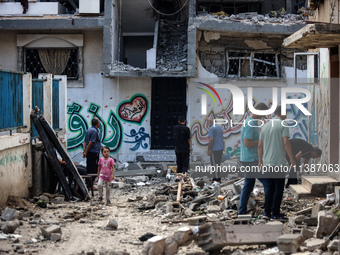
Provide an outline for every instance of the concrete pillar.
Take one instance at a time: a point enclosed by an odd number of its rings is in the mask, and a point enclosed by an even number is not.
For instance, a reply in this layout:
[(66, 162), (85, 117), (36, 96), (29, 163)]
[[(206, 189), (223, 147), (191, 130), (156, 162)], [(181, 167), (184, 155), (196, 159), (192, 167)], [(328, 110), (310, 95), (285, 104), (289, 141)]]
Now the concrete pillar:
[(25, 133), (31, 129), (30, 113), (32, 106), (32, 77), (31, 73), (28, 73), (23, 75), (23, 125), (28, 127), (22, 130)]
[(57, 132), (59, 137), (61, 137), (63, 141), (67, 141), (67, 92), (67, 76), (65, 75), (54, 75), (54, 78), (59, 79), (60, 79), (59, 84), (59, 125), (61, 130)]
[(38, 77), (39, 79), (43, 79), (44, 97), (43, 95), (44, 112), (44, 116), (47, 122), (51, 125), (52, 125), (52, 74), (39, 74)]

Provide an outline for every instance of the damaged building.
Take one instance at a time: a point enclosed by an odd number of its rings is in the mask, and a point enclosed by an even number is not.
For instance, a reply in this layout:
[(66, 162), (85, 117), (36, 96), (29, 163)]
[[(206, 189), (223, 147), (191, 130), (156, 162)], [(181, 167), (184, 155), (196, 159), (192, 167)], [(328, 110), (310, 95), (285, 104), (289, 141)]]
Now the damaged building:
[[(270, 105), (272, 101), (272, 87), (296, 87), (294, 77), (307, 78), (308, 69), (306, 56), (295, 56), (294, 52), (307, 52), (296, 47), (283, 47), (283, 41), (306, 25), (307, 20), (305, 4), (294, 0), (279, 1), (245, 0), (236, 1), (164, 0), (160, 1), (110, 0), (73, 1), (69, 0), (46, 2), (29, 0), (27, 8), (18, 2), (0, 2), (0, 69), (31, 73), (34, 80), (44, 73), (67, 76), (66, 117), (62, 127), (56, 132), (66, 141), (69, 154), (75, 156), (81, 153), (85, 132), (90, 126), (90, 121), (94, 116), (101, 120), (100, 136), (102, 143), (110, 148), (112, 156), (119, 161), (175, 161), (173, 131), (179, 115), (184, 115), (191, 130), (193, 145), (193, 153), (191, 158), (194, 163), (209, 161), (206, 153), (208, 142), (207, 118), (212, 115), (227, 121), (242, 122), (248, 115), (232, 115), (233, 98), (229, 90), (217, 89), (220, 99), (207, 96), (207, 114), (202, 114), (202, 96), (207, 94), (203, 89), (211, 93), (208, 87), (217, 83), (234, 85), (242, 89), (246, 98), (248, 86), (253, 88), (253, 103), (262, 102)], [(290, 130), (292, 137), (308, 140), (325, 151), (321, 162), (329, 162), (330, 147), (322, 134), (315, 135), (316, 130), (309, 117), (302, 115), (297, 106), (291, 105), (288, 109), (288, 118), (296, 120), (298, 125)], [(234, 126), (227, 124), (222, 126), (226, 154), (238, 157), (240, 152), (240, 124)], [(48, 70), (43, 62), (63, 59), (64, 70)], [(296, 93), (290, 96), (298, 98), (303, 94)], [(322, 123), (314, 118), (314, 123)], [(323, 112), (317, 118), (323, 118)], [(307, 83), (300, 86), (307, 88)]]

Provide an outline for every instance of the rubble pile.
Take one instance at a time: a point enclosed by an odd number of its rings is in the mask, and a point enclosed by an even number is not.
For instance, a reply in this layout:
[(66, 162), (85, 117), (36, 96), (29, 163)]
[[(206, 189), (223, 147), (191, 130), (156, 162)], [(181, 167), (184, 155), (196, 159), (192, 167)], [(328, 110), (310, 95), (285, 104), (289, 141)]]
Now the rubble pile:
[(164, 71), (175, 71), (179, 72), (184, 71), (188, 68), (186, 67), (187, 59), (187, 23), (163, 19), (159, 21), (158, 45), (157, 48), (157, 57), (156, 61), (157, 65), (157, 69)]
[[(50, 254), (151, 254), (263, 254), (292, 254), (300, 252), (312, 255), (339, 254), (339, 220), (340, 212), (335, 197), (329, 196), (325, 199), (318, 198), (298, 199), (286, 190), (281, 208), (288, 218), (281, 220), (266, 220), (262, 218), (264, 199), (263, 187), (257, 182), (249, 200), (247, 215), (238, 215), (238, 202), (245, 179), (235, 176), (223, 179), (221, 183), (213, 182), (208, 177), (198, 177), (194, 179), (188, 175), (171, 173), (166, 177), (130, 176), (120, 177), (113, 187), (112, 206), (106, 206), (95, 197), (88, 202), (65, 202), (64, 197), (60, 195), (43, 194), (30, 200), (32, 205), (28, 207), (4, 208), (0, 213), (0, 253), (33, 254), (44, 254), (45, 249), (52, 249), (56, 252)], [(68, 248), (74, 246), (73, 250)], [(43, 201), (45, 206), (41, 206)]]
[(237, 22), (254, 23), (270, 23), (293, 24), (305, 24), (307, 17), (303, 15), (293, 14), (287, 14), (283, 7), (281, 10), (272, 11), (267, 14), (263, 15), (256, 12), (252, 12), (236, 14), (229, 15), (223, 11), (215, 13), (209, 13), (205, 11), (199, 12), (197, 19), (215, 19), (231, 21)]

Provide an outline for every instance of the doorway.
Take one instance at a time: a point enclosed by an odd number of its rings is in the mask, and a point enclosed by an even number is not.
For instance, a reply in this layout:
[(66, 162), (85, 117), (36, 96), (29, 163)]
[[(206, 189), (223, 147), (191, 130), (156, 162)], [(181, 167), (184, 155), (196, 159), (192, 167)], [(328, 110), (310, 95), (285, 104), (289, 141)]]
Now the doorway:
[(174, 149), (173, 127), (178, 124), (178, 116), (187, 116), (186, 93), (187, 86), (186, 82), (186, 78), (152, 78), (152, 92), (151, 115), (151, 149), (164, 149), (169, 150)]

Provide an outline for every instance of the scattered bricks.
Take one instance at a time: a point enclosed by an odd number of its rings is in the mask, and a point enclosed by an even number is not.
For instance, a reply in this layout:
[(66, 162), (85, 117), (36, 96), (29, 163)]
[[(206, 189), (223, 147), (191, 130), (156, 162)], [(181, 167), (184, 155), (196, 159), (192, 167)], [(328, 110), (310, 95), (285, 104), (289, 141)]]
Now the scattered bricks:
[(314, 251), (314, 250), (319, 248), (322, 244), (323, 246), (324, 241), (323, 239), (311, 238), (307, 240), (306, 240), (304, 244), (305, 244), (305, 245), (308, 249), (310, 251)]
[(191, 225), (198, 225), (206, 220), (207, 216), (199, 216), (195, 217), (187, 218), (187, 220), (190, 226)]
[(50, 238), (50, 240), (56, 242), (60, 240), (61, 240), (61, 234), (59, 233), (51, 233)]
[(333, 240), (328, 244), (327, 248), (329, 252), (331, 252), (338, 251), (339, 241), (340, 240)]
[(114, 219), (110, 219), (106, 227), (107, 230), (116, 230), (118, 228), (118, 224), (116, 220)]
[(198, 234), (195, 235), (194, 239), (197, 245), (203, 249), (205, 251), (220, 251), (223, 247), (227, 245), (227, 242), (225, 226), (223, 224), (213, 222), (215, 223), (208, 223), (203, 225), (198, 228)]
[(318, 213), (323, 210), (324, 210), (324, 205), (323, 205), (319, 203), (315, 203), (312, 208), (312, 210), (311, 217), (314, 218), (318, 218)]
[(143, 255), (156, 255), (163, 254), (165, 247), (165, 240), (166, 238), (162, 236), (155, 236), (149, 239), (148, 239), (142, 252)]
[(191, 228), (187, 227), (182, 227), (175, 232), (174, 237), (177, 243), (178, 247), (183, 246), (189, 245), (193, 240), (193, 233)]
[(316, 231), (316, 236), (317, 238), (321, 238), (325, 235), (328, 235), (332, 233), (335, 227), (337, 227), (337, 226), (339, 222), (339, 218), (330, 211), (320, 211), (318, 214), (318, 225)]
[(1, 226), (1, 231), (2, 229), (3, 233), (8, 234), (14, 233), (17, 228), (18, 228), (20, 224), (18, 220), (16, 219), (13, 221), (8, 221)]
[(303, 228), (301, 231), (302, 237), (303, 235), (304, 240), (306, 240), (313, 237), (315, 233), (315, 232), (306, 228)]
[(215, 205), (207, 205), (207, 212), (209, 213), (213, 213), (220, 212), (221, 210), (221, 208), (219, 206)]
[(278, 237), (277, 244), (280, 251), (286, 253), (293, 253), (297, 252), (298, 248), (302, 245), (304, 240), (302, 235), (300, 234), (288, 234)]
[(14, 220), (14, 219), (18, 218), (19, 215), (19, 211), (16, 210), (8, 207), (6, 207), (2, 213), (1, 216), (1, 220), (8, 221)]
[(45, 238), (50, 239), (51, 234), (54, 233), (58, 233), (62, 234), (60, 226), (54, 225), (50, 226), (46, 228), (42, 228), (42, 226), (40, 229), (42, 234)]
[(336, 186), (334, 187), (334, 191), (336, 198), (335, 199), (335, 203), (339, 204), (340, 200), (340, 186)]
[(173, 255), (178, 253), (178, 246), (176, 241), (174, 237), (167, 237), (165, 241), (165, 245), (164, 252), (163, 254), (168, 255)]

